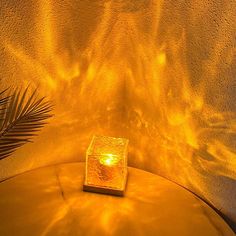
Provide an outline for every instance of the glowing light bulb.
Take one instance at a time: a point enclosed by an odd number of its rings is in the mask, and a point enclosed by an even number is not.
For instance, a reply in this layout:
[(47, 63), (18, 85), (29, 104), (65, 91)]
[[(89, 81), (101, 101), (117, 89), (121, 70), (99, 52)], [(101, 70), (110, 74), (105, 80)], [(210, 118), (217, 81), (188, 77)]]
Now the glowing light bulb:
[(100, 157), (99, 161), (102, 165), (111, 166), (115, 166), (119, 161), (119, 157), (117, 155), (111, 154), (104, 154)]
[(103, 136), (93, 136), (93, 138), (91, 141), (86, 153), (86, 158), (85, 181), (83, 187), (84, 191), (88, 191), (107, 194), (112, 194), (120, 196), (123, 196), (125, 190), (128, 170), (127, 167), (128, 140), (123, 138), (118, 138)]

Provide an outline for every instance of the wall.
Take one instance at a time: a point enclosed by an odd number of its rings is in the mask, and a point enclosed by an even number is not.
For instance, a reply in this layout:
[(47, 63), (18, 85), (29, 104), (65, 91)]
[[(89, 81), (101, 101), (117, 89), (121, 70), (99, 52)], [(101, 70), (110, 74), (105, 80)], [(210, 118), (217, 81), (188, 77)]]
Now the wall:
[(42, 166), (64, 162), (84, 160), (84, 153), (92, 135), (97, 134), (126, 137), (130, 139), (130, 147), (129, 164), (161, 175), (188, 188), (212, 204), (231, 220), (236, 222), (236, 112), (236, 57), (235, 46), (236, 30), (236, 2), (232, 0), (177, 1), (165, 0), (102, 0), (78, 0), (58, 1), (54, 0), (22, 1), (13, 1), (1, 0), (0, 5), (0, 63), (1, 87), (11, 86), (26, 87), (29, 83), (32, 89), (38, 87), (38, 94), (48, 96), (55, 104), (54, 116), (34, 142), (20, 149), (11, 157), (1, 161), (0, 179), (4, 179), (19, 173)]

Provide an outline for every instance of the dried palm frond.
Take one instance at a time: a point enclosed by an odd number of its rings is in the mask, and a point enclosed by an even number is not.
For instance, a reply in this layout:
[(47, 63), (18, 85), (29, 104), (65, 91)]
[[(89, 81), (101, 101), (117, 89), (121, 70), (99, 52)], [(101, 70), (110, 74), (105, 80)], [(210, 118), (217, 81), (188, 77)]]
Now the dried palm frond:
[[(0, 98), (0, 159), (5, 158), (12, 154), (15, 150), (23, 145), (28, 142), (31, 142), (32, 137), (36, 135), (35, 132), (39, 131), (46, 123), (45, 120), (51, 117), (52, 106), (49, 101), (45, 101), (45, 97), (37, 98), (36, 94), (36, 90), (28, 97), (28, 87), (22, 94), (19, 90), (15, 90), (12, 96), (7, 96)], [(0, 93), (0, 96), (6, 92), (4, 91)]]

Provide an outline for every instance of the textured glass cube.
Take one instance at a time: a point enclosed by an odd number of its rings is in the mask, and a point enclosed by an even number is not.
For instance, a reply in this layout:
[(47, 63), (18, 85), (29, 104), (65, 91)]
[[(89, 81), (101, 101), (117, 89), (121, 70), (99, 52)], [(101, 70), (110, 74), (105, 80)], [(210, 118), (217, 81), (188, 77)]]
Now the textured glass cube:
[(86, 157), (86, 168), (84, 188), (85, 191), (89, 191), (110, 194), (118, 195), (122, 196), (124, 193), (127, 177), (127, 158), (128, 140), (123, 138), (118, 138), (102, 136), (94, 136), (87, 150)]

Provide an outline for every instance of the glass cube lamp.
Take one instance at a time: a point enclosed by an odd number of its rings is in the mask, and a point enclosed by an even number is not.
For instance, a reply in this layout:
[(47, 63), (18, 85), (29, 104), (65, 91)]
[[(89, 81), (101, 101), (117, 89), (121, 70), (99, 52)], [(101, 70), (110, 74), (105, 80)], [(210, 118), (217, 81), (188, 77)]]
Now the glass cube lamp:
[(127, 158), (128, 140), (123, 138), (118, 138), (102, 136), (94, 136), (87, 150), (86, 157), (86, 165), (85, 180), (83, 188), (86, 191), (96, 192), (100, 193), (117, 195), (122, 196), (124, 195), (127, 177)]

